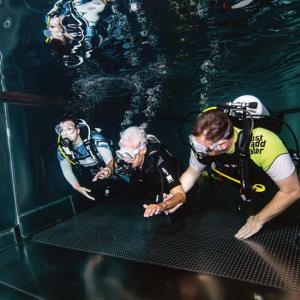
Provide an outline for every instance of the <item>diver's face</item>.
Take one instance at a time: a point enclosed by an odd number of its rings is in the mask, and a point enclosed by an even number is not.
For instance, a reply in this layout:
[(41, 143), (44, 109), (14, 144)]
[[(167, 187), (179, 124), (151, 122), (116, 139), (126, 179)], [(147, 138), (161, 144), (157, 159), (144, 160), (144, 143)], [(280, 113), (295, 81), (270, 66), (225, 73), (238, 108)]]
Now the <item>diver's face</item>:
[(145, 147), (144, 149), (139, 150), (139, 152), (137, 154), (135, 158), (132, 162), (132, 167), (135, 168), (140, 167), (143, 163), (146, 151)]
[(53, 38), (62, 39), (64, 35), (64, 30), (62, 26), (58, 17), (55, 17), (50, 20), (50, 21), (48, 29), (50, 30), (52, 37)]
[(79, 136), (80, 131), (75, 125), (72, 121), (67, 121), (59, 123), (62, 130), (61, 132), (61, 136), (63, 139), (66, 138), (70, 140), (72, 142), (76, 141)]
[(131, 164), (132, 168), (136, 168), (141, 166), (143, 163), (146, 151), (146, 148), (143, 144), (143, 146), (128, 144), (122, 144), (120, 150), (116, 152), (117, 156), (121, 159), (125, 161), (127, 163)]
[(192, 136), (192, 143), (196, 151), (204, 153), (209, 156), (216, 156), (227, 152), (231, 145), (230, 140), (226, 139), (222, 139), (216, 142), (206, 139), (206, 137), (203, 133), (202, 135), (195, 137), (197, 136)]

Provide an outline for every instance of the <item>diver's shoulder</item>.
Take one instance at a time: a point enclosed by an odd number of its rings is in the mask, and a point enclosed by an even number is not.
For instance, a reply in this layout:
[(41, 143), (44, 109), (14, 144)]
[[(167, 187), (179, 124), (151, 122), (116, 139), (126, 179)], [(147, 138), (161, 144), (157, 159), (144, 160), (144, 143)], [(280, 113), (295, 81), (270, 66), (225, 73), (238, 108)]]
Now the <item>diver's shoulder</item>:
[(146, 138), (148, 146), (150, 144), (161, 144), (161, 142), (156, 136), (151, 134), (147, 134)]
[(261, 127), (258, 127), (254, 128), (252, 132), (253, 136), (257, 136), (262, 135), (268, 137), (278, 137), (278, 135), (274, 132), (268, 129)]
[(96, 141), (106, 141), (106, 140), (102, 133), (99, 132), (95, 130), (91, 131), (91, 139), (95, 140)]

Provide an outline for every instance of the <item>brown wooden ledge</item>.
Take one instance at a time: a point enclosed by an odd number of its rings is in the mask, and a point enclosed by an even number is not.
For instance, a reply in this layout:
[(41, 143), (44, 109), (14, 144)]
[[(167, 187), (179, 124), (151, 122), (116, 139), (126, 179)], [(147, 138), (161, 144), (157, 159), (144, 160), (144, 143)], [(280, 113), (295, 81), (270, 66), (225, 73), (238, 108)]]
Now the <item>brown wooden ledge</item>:
[(48, 106), (61, 107), (66, 106), (67, 102), (67, 101), (68, 100), (61, 96), (57, 95), (37, 95), (25, 93), (17, 92), (0, 92), (0, 102), (1, 102), (26, 105), (39, 106)]

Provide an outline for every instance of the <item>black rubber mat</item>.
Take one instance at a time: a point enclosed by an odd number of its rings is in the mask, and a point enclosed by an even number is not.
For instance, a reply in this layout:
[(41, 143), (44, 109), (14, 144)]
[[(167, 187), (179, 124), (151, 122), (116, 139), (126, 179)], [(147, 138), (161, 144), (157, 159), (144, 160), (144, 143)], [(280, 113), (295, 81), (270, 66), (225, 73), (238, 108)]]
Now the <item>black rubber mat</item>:
[(128, 207), (111, 207), (103, 204), (51, 228), (33, 237), (34, 241), (82, 251), (103, 254), (141, 262), (212, 274), (220, 276), (279, 288), (300, 290), (300, 249), (295, 246), (294, 241), (300, 226), (296, 225), (286, 227), (274, 226), (267, 226), (259, 233), (247, 241), (236, 240), (233, 236), (245, 221), (236, 215), (224, 213), (209, 213), (171, 222), (169, 218), (162, 216), (158, 216), (148, 219), (142, 217), (142, 209), (137, 211)]

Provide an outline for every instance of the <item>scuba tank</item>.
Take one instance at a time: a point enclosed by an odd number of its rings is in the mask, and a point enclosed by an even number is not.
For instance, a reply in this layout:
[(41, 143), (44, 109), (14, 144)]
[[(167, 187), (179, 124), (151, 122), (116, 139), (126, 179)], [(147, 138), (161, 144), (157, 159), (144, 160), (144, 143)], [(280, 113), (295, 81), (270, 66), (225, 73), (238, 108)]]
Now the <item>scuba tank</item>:
[(248, 112), (255, 118), (261, 118), (264, 116), (269, 116), (270, 114), (268, 110), (261, 102), (257, 97), (249, 95), (245, 95), (237, 98), (232, 102), (232, 105), (242, 106), (245, 107)]
[[(296, 136), (294, 132), (290, 126), (283, 120), (284, 114), (282, 113), (273, 113), (270, 109), (265, 107), (262, 103), (257, 97), (250, 95), (244, 95), (237, 98), (232, 102), (229, 102), (224, 105), (217, 106), (225, 111), (231, 118), (233, 125), (239, 127), (249, 127), (250, 118), (253, 126), (254, 127), (261, 127), (269, 130), (279, 135), (281, 131), (283, 125), (286, 127), (292, 136), (295, 145), (295, 149), (290, 149), (288, 146), (287, 148), (299, 175), (300, 159), (300, 154), (298, 141)], [(238, 109), (242, 107), (242, 110)]]

